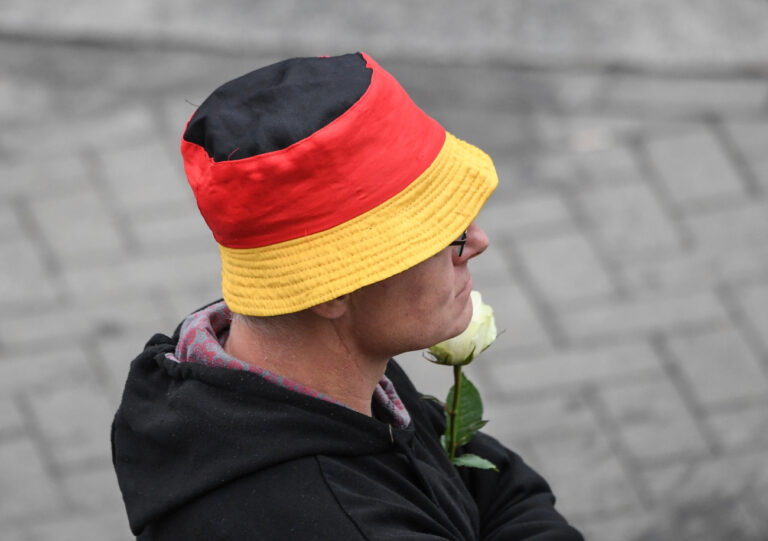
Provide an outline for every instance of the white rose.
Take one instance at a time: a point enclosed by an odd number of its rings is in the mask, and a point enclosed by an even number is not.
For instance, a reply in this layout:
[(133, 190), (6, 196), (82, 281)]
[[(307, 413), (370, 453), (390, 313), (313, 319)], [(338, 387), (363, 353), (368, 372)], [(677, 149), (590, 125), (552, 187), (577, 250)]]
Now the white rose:
[(473, 311), (472, 318), (467, 328), (459, 335), (429, 348), (431, 360), (435, 363), (454, 366), (468, 364), (483, 351), (488, 348), (496, 338), (497, 334), (492, 307), (482, 302), (481, 294), (473, 289), (471, 296)]

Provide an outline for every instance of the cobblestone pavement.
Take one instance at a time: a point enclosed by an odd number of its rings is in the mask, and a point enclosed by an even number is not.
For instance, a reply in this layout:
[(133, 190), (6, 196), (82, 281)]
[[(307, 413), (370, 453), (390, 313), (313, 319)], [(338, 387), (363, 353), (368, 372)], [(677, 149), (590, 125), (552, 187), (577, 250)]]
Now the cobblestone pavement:
[[(469, 371), (485, 396), (489, 431), (519, 452), (551, 481), (563, 512), (593, 540), (766, 540), (768, 533), (768, 325), (768, 81), (759, 71), (601, 69), (599, 65), (463, 64), (371, 53), (402, 82), (419, 104), (454, 133), (485, 148), (497, 162), (502, 184), (479, 218), (494, 245), (473, 267), (476, 285), (494, 306), (503, 336)], [(130, 539), (110, 460), (108, 429), (130, 360), (154, 331), (170, 331), (184, 314), (218, 295), (218, 255), (185, 183), (177, 142), (188, 115), (217, 84), (280, 56), (190, 52), (162, 46), (114, 48), (29, 40), (5, 40), (0, 57), (0, 364), (0, 529), (7, 540)], [(409, 353), (402, 359), (426, 392), (445, 394), (449, 374)]]

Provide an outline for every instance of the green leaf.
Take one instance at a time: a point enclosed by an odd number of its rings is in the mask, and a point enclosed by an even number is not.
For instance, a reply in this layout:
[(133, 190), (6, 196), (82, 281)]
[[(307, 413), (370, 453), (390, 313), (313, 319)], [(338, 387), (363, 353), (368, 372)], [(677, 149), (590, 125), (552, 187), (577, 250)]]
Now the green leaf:
[[(468, 443), (473, 438), (475, 434), (487, 421), (482, 420), (483, 409), (481, 397), (477, 389), (466, 376), (462, 372), (459, 397), (456, 415), (456, 437), (457, 445), (462, 445)], [(446, 402), (448, 409), (453, 403), (454, 391), (454, 387), (451, 387)], [(446, 436), (450, 439), (450, 426), (446, 426)]]
[(498, 471), (498, 468), (490, 461), (474, 454), (466, 454), (456, 457), (451, 461), (455, 466), (476, 468), (481, 469)]
[(479, 430), (485, 426), (489, 422), (486, 420), (482, 420), (471, 425), (462, 433), (460, 432), (458, 439), (457, 446), (462, 446), (469, 442)]

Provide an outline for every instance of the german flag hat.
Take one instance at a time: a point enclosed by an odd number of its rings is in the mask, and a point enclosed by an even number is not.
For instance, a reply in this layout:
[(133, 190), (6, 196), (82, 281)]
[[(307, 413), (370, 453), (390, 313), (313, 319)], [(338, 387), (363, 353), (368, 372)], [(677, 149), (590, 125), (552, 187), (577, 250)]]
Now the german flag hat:
[(335, 298), (404, 271), (444, 249), (468, 227), (499, 182), (491, 159), (484, 152), (446, 132), (443, 127), (417, 107), (394, 78), (364, 52), (335, 57), (295, 58), (264, 67), (224, 84), (205, 100), (189, 120), (181, 144), (185, 170), (199, 208), (220, 247), (223, 297), (232, 311), (246, 315), (268, 316), (295, 312)]

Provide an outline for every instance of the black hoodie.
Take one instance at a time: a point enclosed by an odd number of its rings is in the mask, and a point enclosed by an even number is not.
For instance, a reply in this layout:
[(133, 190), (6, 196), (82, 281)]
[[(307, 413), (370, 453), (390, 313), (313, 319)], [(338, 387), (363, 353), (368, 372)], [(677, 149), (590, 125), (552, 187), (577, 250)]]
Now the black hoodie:
[(422, 399), (400, 367), (392, 360), (386, 372), (412, 419), (406, 428), (396, 428), (386, 421), (385, 411), (371, 418), (335, 403), (292, 391), (252, 372), (172, 360), (179, 334), (178, 328), (173, 338), (156, 334), (132, 364), (121, 403), (112, 428), (113, 460), (132, 530), (140, 539), (153, 540), (477, 540), (579, 540), (583, 539), (554, 509), (554, 499), (546, 482), (518, 457), (490, 437), (479, 433), (465, 450), (488, 458), (500, 468), (497, 472), (452, 467), (438, 440), (444, 429), (444, 417), (438, 405)]

